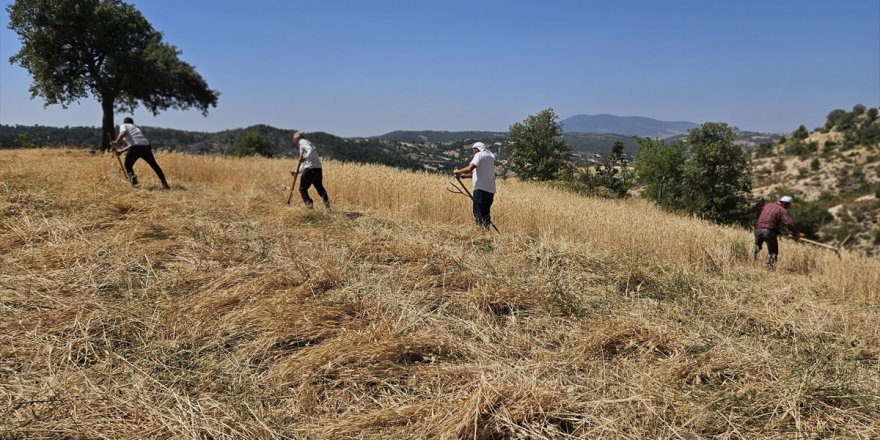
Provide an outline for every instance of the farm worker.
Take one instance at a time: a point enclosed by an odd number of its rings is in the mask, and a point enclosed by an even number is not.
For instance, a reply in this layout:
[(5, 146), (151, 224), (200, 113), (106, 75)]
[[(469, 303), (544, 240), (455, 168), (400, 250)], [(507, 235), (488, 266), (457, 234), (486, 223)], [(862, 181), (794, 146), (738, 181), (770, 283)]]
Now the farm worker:
[(786, 195), (781, 197), (778, 201), (766, 204), (762, 209), (756, 224), (754, 233), (755, 239), (752, 255), (753, 260), (757, 260), (757, 256), (761, 249), (764, 242), (768, 243), (767, 244), (769, 256), (767, 266), (774, 269), (778, 256), (778, 244), (777, 237), (783, 224), (786, 225), (792, 236), (795, 241), (799, 240), (800, 235), (794, 222), (787, 210), (793, 201), (792, 197)]
[(496, 190), (495, 173), (495, 155), (481, 142), (475, 142), (472, 147), (474, 157), (467, 166), (453, 171), (456, 176), (473, 179), (473, 213), (476, 224), (487, 230), (492, 221), (490, 212)]
[[(299, 149), (299, 154), (301, 163), (299, 171), (301, 175), (299, 191), (304, 203), (308, 208), (312, 208), (313, 202), (308, 193), (309, 187), (313, 185), (321, 198), (325, 207), (329, 208), (330, 206), (328, 195), (323, 185), (323, 180), (322, 167), (317, 150), (307, 139), (303, 138), (303, 134), (298, 131), (294, 133), (293, 140)], [(290, 171), (293, 176), (295, 171)]]
[(126, 147), (115, 151), (117, 155), (126, 152), (124, 163), (124, 168), (133, 187), (138, 187), (138, 180), (133, 169), (134, 163), (139, 159), (144, 159), (150, 166), (159, 178), (162, 184), (163, 189), (170, 189), (162, 170), (156, 161), (152, 151), (150, 143), (139, 128), (134, 123), (132, 117), (126, 117), (120, 127), (119, 135), (113, 143), (118, 143), (124, 140)]

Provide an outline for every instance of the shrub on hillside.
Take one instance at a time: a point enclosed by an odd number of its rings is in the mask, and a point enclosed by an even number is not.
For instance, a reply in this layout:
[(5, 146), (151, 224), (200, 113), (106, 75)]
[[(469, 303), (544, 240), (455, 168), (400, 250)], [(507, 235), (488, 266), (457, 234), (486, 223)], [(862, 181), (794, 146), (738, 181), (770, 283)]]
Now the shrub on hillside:
[(802, 140), (806, 139), (809, 135), (808, 131), (804, 125), (800, 125), (796, 131), (792, 133), (792, 137), (793, 139)]
[(802, 202), (791, 204), (790, 213), (798, 226), (799, 230), (809, 237), (814, 238), (821, 227), (830, 222), (834, 219), (833, 215), (829, 212), (823, 203), (817, 202)]
[(847, 129), (852, 125), (854, 118), (852, 114), (840, 109), (836, 109), (827, 114), (825, 127), (829, 129), (836, 129), (840, 131), (843, 131)]
[(787, 155), (800, 156), (804, 155), (808, 153), (807, 147), (803, 143), (796, 141), (786, 146), (783, 152)]
[(241, 134), (234, 144), (230, 152), (234, 156), (240, 157), (257, 155), (271, 157), (271, 144), (268, 138), (255, 129), (251, 128)]
[(880, 144), (880, 124), (872, 123), (870, 124), (864, 124), (859, 128), (855, 134), (856, 142), (863, 145), (868, 146)]
[(626, 196), (629, 190), (633, 185), (633, 173), (623, 152), (624, 144), (618, 141), (614, 143), (611, 149), (596, 166), (593, 173), (586, 172), (581, 174), (579, 179), (591, 193), (604, 196), (618, 197), (618, 198)]
[(757, 157), (766, 157), (772, 155), (773, 149), (773, 143), (761, 143), (755, 151)]
[(18, 148), (34, 148), (36, 145), (34, 141), (28, 134), (24, 133), (18, 133), (15, 137), (14, 141), (14, 145)]

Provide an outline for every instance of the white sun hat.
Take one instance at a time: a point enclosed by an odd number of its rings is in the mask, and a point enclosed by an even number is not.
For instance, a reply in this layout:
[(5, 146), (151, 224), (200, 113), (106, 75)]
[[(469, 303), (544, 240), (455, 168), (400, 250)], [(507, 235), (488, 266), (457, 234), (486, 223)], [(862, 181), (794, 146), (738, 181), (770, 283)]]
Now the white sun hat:
[(779, 201), (782, 202), (787, 203), (791, 203), (793, 200), (793, 198), (789, 196), (785, 195), (785, 196), (780, 197)]

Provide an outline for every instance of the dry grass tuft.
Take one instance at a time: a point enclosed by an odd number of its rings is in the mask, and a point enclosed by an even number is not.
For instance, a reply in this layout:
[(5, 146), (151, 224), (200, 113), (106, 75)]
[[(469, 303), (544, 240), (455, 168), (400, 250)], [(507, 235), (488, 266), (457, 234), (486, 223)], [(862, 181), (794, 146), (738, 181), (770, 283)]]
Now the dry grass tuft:
[(471, 223), (466, 199), (442, 190), (446, 177), (328, 161), (325, 179), (335, 210), (284, 205), (290, 161), (157, 154), (173, 188), (163, 192), (148, 168), (138, 163), (143, 189), (129, 189), (112, 156), (69, 150), (3, 150), (0, 161), (0, 438), (451, 438), (880, 438), (880, 262), (850, 252), (841, 256), (785, 241), (775, 273), (749, 260), (750, 233), (666, 214), (642, 200), (614, 201), (586, 198), (522, 182), (500, 181), (494, 216), (504, 235), (478, 232)]

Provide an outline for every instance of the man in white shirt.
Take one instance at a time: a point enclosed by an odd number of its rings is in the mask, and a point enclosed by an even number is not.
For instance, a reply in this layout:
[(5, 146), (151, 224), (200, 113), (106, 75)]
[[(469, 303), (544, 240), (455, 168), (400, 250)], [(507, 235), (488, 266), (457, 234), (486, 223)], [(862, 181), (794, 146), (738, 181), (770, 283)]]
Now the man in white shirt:
[(472, 147), (475, 156), (467, 166), (453, 171), (456, 176), (473, 179), (473, 213), (476, 223), (486, 230), (491, 223), (490, 211), (496, 190), (495, 173), (495, 155), (484, 146), (483, 142), (475, 142)]
[(163, 189), (170, 189), (163, 172), (156, 161), (151, 149), (151, 145), (138, 127), (133, 122), (133, 118), (127, 116), (120, 127), (120, 131), (118, 136), (114, 143), (118, 143), (124, 140), (127, 146), (125, 148), (116, 150), (116, 154), (127, 153), (124, 162), (124, 167), (132, 186), (137, 187), (138, 181), (133, 169), (134, 163), (139, 159), (144, 159), (151, 167), (160, 179)]
[[(294, 133), (293, 140), (299, 149), (301, 163), (299, 171), (301, 175), (299, 191), (304, 203), (308, 208), (312, 208), (313, 202), (308, 193), (309, 187), (313, 185), (321, 198), (325, 207), (329, 208), (330, 206), (328, 195), (323, 185), (322, 165), (317, 150), (308, 140), (304, 138), (301, 132), (298, 131)], [(295, 174), (293, 170), (290, 174)]]

